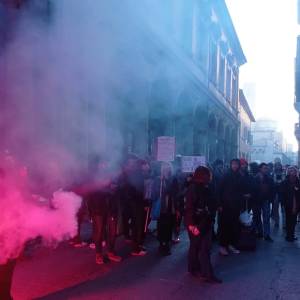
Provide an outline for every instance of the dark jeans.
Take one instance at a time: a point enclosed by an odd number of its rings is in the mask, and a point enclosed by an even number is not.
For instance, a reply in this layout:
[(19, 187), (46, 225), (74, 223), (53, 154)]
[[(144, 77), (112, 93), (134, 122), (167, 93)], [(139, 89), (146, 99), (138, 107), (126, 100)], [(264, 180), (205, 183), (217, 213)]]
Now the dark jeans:
[[(262, 235), (263, 233), (264, 237), (268, 237), (270, 234), (270, 210), (271, 212), (270, 205), (270, 200), (266, 200), (259, 204), (258, 203), (253, 206), (253, 219), (255, 228), (257, 233)], [(262, 220), (263, 217), (263, 222)]]
[(107, 237), (108, 251), (110, 252), (114, 252), (115, 250), (115, 243), (117, 235), (117, 228), (118, 222), (117, 217), (113, 216), (111, 216), (108, 218), (107, 225)]
[(218, 216), (220, 216), (219, 229), (219, 235), (220, 245), (224, 247), (228, 247), (229, 245), (236, 246), (239, 238), (240, 228), (239, 218), (239, 214), (235, 212), (225, 211), (224, 211)]
[(143, 243), (144, 237), (145, 215), (145, 210), (143, 204), (144, 203), (133, 203), (135, 202), (131, 203), (132, 221), (132, 233), (133, 251), (139, 251), (140, 247)]
[(12, 282), (14, 269), (16, 264), (16, 260), (9, 260), (6, 264), (2, 265), (0, 265), (0, 299), (3, 300), (12, 300), (11, 291)]
[(93, 229), (93, 240), (95, 244), (96, 248), (96, 253), (101, 254), (103, 252), (102, 242), (105, 241), (105, 234), (107, 218), (105, 215), (92, 215)]
[(173, 231), (174, 231), (175, 238), (178, 238), (180, 234), (181, 225), (182, 221), (183, 217), (182, 219), (183, 214), (181, 213), (177, 214), (179, 215), (174, 215), (174, 222), (173, 220), (174, 227)]
[(167, 214), (161, 214), (157, 224), (158, 237), (157, 235), (159, 241), (161, 245), (169, 245), (172, 239), (172, 235), (174, 220), (174, 215), (165, 213)]
[(76, 243), (81, 243), (81, 227), (85, 217), (86, 213), (86, 209), (85, 202), (83, 201), (79, 210), (77, 213), (76, 217), (77, 221), (77, 232), (76, 236), (72, 238), (72, 242), (73, 241)]
[(286, 233), (288, 234), (285, 236), (289, 239), (291, 239), (295, 237), (295, 228), (297, 221), (297, 214), (293, 214), (293, 213), (291, 209), (286, 209)]
[(190, 246), (188, 256), (188, 272), (193, 273), (199, 272), (203, 276), (207, 278), (212, 278), (214, 275), (213, 269), (212, 267), (210, 255), (212, 243), (212, 230), (209, 230), (204, 236), (200, 235), (196, 236), (189, 232)]
[[(127, 202), (125, 206), (125, 204), (123, 204), (122, 211), (122, 220), (123, 234), (127, 239), (131, 238), (132, 220), (132, 213), (130, 209), (131, 208), (129, 204)], [(131, 224), (129, 224), (129, 222), (131, 219)]]

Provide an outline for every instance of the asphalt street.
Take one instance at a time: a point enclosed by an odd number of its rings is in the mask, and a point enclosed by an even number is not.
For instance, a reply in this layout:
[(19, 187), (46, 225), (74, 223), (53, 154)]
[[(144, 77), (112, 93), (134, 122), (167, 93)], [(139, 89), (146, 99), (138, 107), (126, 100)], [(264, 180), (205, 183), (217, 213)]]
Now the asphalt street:
[(187, 262), (188, 240), (184, 233), (181, 243), (173, 246), (172, 255), (167, 257), (160, 257), (157, 250), (157, 242), (152, 236), (147, 240), (148, 255), (141, 257), (130, 257), (130, 247), (120, 238), (118, 242), (118, 250), (125, 259), (120, 263), (110, 263), (100, 266), (95, 264), (94, 250), (87, 248), (76, 249), (66, 244), (62, 244), (56, 249), (38, 249), (33, 256), (19, 261), (15, 274), (13, 288), (13, 294), (16, 300), (39, 299), (47, 300), (84, 299), (90, 300), (103, 299), (118, 299), (123, 300), (146, 299), (186, 299), (190, 300), (197, 299), (258, 299), (300, 299), (300, 242), (288, 243), (284, 240), (284, 232), (280, 229), (273, 229), (274, 243), (259, 241), (257, 251), (224, 257), (220, 257), (217, 252), (217, 245), (214, 246), (212, 257), (216, 272), (224, 281), (222, 285), (210, 285), (190, 276), (187, 271)]

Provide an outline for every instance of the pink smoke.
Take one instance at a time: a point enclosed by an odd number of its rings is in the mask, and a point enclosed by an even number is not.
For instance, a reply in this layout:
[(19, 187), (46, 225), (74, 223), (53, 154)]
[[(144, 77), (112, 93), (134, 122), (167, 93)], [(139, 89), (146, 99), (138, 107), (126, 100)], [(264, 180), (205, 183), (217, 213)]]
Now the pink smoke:
[(42, 237), (44, 243), (48, 245), (57, 243), (62, 240), (67, 239), (75, 235), (77, 230), (76, 214), (81, 204), (82, 199), (74, 193), (60, 190), (54, 193), (52, 199), (49, 201), (38, 196), (31, 195), (27, 183), (27, 176), (23, 169), (17, 171), (12, 169), (6, 168), (0, 177), (0, 245), (0, 264), (4, 263), (9, 259), (18, 257), (22, 251), (25, 243), (29, 240), (38, 237)]

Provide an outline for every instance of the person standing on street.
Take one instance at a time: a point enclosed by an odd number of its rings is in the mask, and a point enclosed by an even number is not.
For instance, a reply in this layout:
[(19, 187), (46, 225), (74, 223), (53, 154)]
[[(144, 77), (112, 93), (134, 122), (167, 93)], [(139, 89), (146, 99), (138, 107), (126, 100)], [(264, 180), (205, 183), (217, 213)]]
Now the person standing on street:
[[(254, 204), (253, 211), (254, 223), (258, 238), (264, 237), (265, 240), (269, 242), (273, 242), (273, 240), (270, 236), (270, 205), (274, 195), (274, 183), (272, 178), (269, 174), (269, 166), (265, 163), (259, 164), (259, 172), (255, 178), (256, 188), (257, 186), (257, 196)], [(261, 214), (263, 218), (263, 224), (261, 218)]]
[(171, 244), (175, 218), (176, 214), (176, 201), (178, 194), (178, 183), (176, 178), (172, 174), (172, 166), (168, 163), (162, 163), (161, 170), (161, 175), (155, 179), (154, 184), (154, 198), (159, 199), (160, 203), (160, 213), (159, 218), (157, 224), (157, 237), (160, 244), (159, 250), (162, 255), (166, 256), (171, 254), (170, 245)]
[[(285, 174), (283, 170), (282, 164), (280, 162), (276, 162), (274, 168), (274, 175), (273, 173), (274, 181), (274, 196), (272, 204), (272, 211), (271, 215), (275, 223), (275, 227), (279, 227), (279, 218), (280, 220), (279, 213), (280, 204), (282, 208), (283, 207), (282, 200), (282, 191), (281, 189), (282, 183), (285, 179)], [(284, 221), (284, 211), (285, 210), (281, 209), (282, 213), (282, 221)]]
[(251, 210), (253, 205), (253, 200), (255, 197), (255, 189), (254, 178), (249, 172), (249, 167), (248, 162), (244, 159), (240, 159), (241, 168), (240, 169), (241, 179), (243, 191), (242, 207), (242, 211)]
[(214, 207), (213, 194), (209, 186), (211, 179), (211, 174), (208, 168), (202, 166), (197, 168), (194, 174), (192, 182), (188, 189), (186, 197), (186, 208), (185, 219), (190, 241), (190, 245), (188, 259), (188, 271), (193, 276), (201, 276), (206, 282), (213, 283), (221, 283), (222, 281), (215, 276), (212, 266), (210, 256), (212, 244), (213, 217), (214, 211)]
[(298, 239), (295, 236), (295, 228), (297, 221), (297, 216), (299, 212), (300, 204), (300, 182), (297, 169), (293, 167), (289, 167), (287, 171), (287, 178), (283, 181), (282, 186), (282, 191), (283, 203), (285, 208), (286, 218), (286, 240), (290, 243)]
[(240, 172), (240, 159), (232, 159), (229, 172), (225, 174), (220, 184), (219, 191), (218, 200), (220, 216), (220, 225), (219, 234), (220, 246), (219, 253), (225, 256), (229, 255), (228, 250), (235, 254), (239, 254), (241, 252), (235, 247), (238, 241), (239, 235), (239, 218), (241, 211), (241, 206), (243, 197), (242, 180)]

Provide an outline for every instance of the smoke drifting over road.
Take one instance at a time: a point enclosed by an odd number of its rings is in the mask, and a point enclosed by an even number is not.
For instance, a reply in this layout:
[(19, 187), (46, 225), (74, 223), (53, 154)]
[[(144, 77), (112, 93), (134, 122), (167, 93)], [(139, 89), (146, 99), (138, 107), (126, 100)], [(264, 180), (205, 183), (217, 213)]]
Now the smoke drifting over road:
[[(38, 235), (42, 235), (47, 239), (61, 240), (67, 233), (71, 234), (75, 229), (74, 215), (80, 201), (76, 195), (60, 192), (54, 194), (53, 201), (58, 203), (58, 209), (54, 211), (37, 205), (38, 201), (32, 202), (30, 193), (36, 193), (51, 198), (53, 192), (63, 187), (70, 186), (75, 182), (80, 181), (90, 155), (101, 154), (114, 162), (118, 162), (126, 151), (124, 142), (127, 128), (147, 127), (147, 122), (149, 115), (149, 106), (153, 105), (150, 95), (150, 88), (157, 78), (168, 75), (175, 79), (178, 74), (173, 65), (168, 61), (165, 48), (171, 38), (167, 30), (172, 21), (168, 16), (168, 3), (156, 0), (135, 1), (55, 0), (46, 1), (28, 0), (18, 11), (2, 10), (12, 21), (5, 24), (8, 37), (5, 46), (0, 49), (0, 125), (1, 135), (0, 150), (9, 152), (18, 165), (28, 167), (28, 178), (24, 189), (20, 189), (15, 182), (6, 183), (5, 194), (1, 197), (0, 249), (5, 249), (0, 258), (0, 263), (10, 256), (15, 256), (20, 252), (23, 242)], [(155, 95), (160, 95), (167, 87), (156, 85)], [(164, 107), (152, 110), (153, 114), (166, 110)], [(168, 97), (169, 105), (168, 110), (172, 110), (172, 100)], [(181, 82), (177, 80), (176, 88), (179, 89)], [(142, 135), (141, 139), (148, 139)]]
[(166, 25), (169, 20), (163, 17), (167, 7), (157, 1), (137, 1), (52, 0), (48, 17), (41, 15), (41, 9), (36, 8), (42, 5), (40, 1), (28, 1), (19, 15), (13, 37), (0, 55), (1, 82), (4, 86), (2, 94), (1, 108), (4, 113), (1, 117), (0, 126), (5, 133), (2, 149), (8, 149), (32, 166), (37, 165), (42, 166), (47, 159), (59, 163), (64, 178), (69, 177), (70, 169), (74, 175), (84, 164), (90, 154), (97, 153), (105, 154), (109, 153), (110, 159), (117, 160), (124, 152), (124, 134), (122, 126), (129, 120), (124, 120), (124, 112), (136, 120), (135, 124), (146, 119), (148, 115), (149, 85), (162, 73), (176, 74), (171, 66), (166, 65), (161, 42), (167, 43)]

